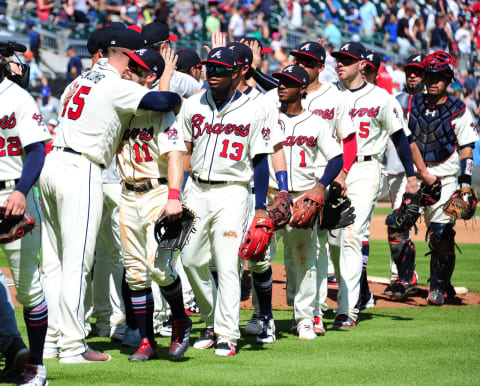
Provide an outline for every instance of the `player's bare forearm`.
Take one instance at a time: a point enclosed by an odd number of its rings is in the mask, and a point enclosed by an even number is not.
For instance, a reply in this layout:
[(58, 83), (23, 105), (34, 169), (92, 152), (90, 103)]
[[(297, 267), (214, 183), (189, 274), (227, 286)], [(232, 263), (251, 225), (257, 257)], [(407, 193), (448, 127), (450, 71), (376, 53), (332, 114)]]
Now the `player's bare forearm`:
[(183, 181), (183, 172), (184, 168), (183, 155), (180, 151), (172, 151), (167, 154), (168, 170), (168, 183), (169, 189), (180, 189)]
[(436, 179), (436, 176), (429, 172), (424, 162), (418, 147), (414, 141), (410, 145), (412, 156), (413, 161), (422, 180), (426, 185), (430, 185), (434, 183)]
[(415, 176), (411, 176), (407, 178), (407, 182), (405, 190), (406, 193), (414, 193), (418, 191), (419, 189), (419, 188), (417, 180)]
[(274, 146), (274, 152), (271, 156), (272, 163), (274, 170), (276, 173), (280, 171), (286, 171), (287, 167), (283, 145), (284, 144), (280, 143)]
[(318, 181), (312, 189), (313, 190), (319, 194), (320, 194), (324, 197), (325, 187), (322, 183), (319, 182)]
[(336, 181), (341, 187), (341, 193), (342, 197), (346, 197), (347, 196), (347, 192), (346, 179), (347, 175), (345, 171), (343, 170), (341, 170), (339, 174), (337, 176), (334, 181)]
[(473, 152), (472, 147), (468, 146), (467, 147), (461, 148), (459, 154), (459, 160), (465, 159), (468, 158), (473, 158)]
[(5, 202), (3, 206), (6, 208), (5, 213), (5, 217), (21, 215), (25, 212), (26, 204), (26, 199), (23, 193), (15, 189), (10, 195)]

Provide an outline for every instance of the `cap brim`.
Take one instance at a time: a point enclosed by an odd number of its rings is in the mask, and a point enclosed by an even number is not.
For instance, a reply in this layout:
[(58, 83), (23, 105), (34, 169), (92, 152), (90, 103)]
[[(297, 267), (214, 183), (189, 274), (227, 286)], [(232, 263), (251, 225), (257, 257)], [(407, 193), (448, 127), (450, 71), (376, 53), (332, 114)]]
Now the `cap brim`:
[(372, 63), (368, 61), (366, 61), (366, 64), (370, 66), (377, 71), (378, 71), (378, 68)]
[(264, 54), (272, 52), (272, 48), (270, 47), (265, 47), (261, 49), (261, 54)]
[(292, 75), (287, 74), (282, 72), (274, 72), (273, 74), (272, 72), (272, 77), (277, 78), (275, 79), (280, 79), (283, 77), (285, 77), (293, 80), (297, 82), (301, 85), (303, 85), (303, 82), (297, 78)]
[(171, 41), (176, 41), (178, 40), (178, 36), (174, 34), (169, 34), (169, 36), (168, 40)]
[(136, 32), (141, 34), (142, 30), (142, 28), (140, 26), (136, 25), (131, 25), (126, 28), (128, 28)]
[(300, 51), (290, 51), (290, 55), (291, 55), (295, 57), (300, 55), (301, 56), (306, 56), (319, 62), (323, 62), (319, 58), (311, 54)]
[(152, 71), (149, 67), (139, 56), (134, 53), (136, 52), (128, 52), (124, 51), (123, 53), (128, 56), (128, 57), (148, 71)]
[(424, 70), (424, 66), (420, 63), (408, 63), (404, 65), (403, 68), (410, 67), (417, 67), (423, 70)]
[(234, 68), (235, 67), (227, 63), (219, 61), (213, 60), (203, 60), (200, 62), (202, 65), (213, 64), (222, 65), (230, 68)]
[(335, 51), (333, 52), (332, 52), (331, 56), (335, 58), (343, 56), (347, 56), (358, 60), (362, 60), (360, 58), (352, 54), (341, 51)]

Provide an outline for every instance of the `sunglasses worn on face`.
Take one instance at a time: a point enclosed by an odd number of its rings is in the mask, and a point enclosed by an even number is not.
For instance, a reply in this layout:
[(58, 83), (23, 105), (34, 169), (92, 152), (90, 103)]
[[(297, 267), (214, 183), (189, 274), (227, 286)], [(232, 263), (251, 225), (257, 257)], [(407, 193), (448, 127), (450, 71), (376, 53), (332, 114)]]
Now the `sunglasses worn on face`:
[(132, 73), (138, 76), (142, 76), (144, 68), (134, 62), (129, 62), (128, 66), (128, 70)]
[(224, 66), (206, 65), (206, 69), (207, 73), (215, 73), (219, 75), (222, 74), (226, 74), (227, 71), (233, 71), (233, 68), (231, 68)]
[(318, 61), (308, 59), (296, 58), (295, 58), (294, 62), (296, 65), (300, 65), (307, 68), (313, 68), (316, 66), (317, 62)]
[(417, 77), (419, 77), (422, 75), (423, 71), (420, 69), (408, 69), (404, 72), (406, 72), (406, 76), (409, 77), (413, 74)]
[(346, 56), (341, 56), (336, 58), (337, 63), (340, 63), (344, 65), (345, 66), (349, 66), (353, 64), (358, 62), (358, 59)]

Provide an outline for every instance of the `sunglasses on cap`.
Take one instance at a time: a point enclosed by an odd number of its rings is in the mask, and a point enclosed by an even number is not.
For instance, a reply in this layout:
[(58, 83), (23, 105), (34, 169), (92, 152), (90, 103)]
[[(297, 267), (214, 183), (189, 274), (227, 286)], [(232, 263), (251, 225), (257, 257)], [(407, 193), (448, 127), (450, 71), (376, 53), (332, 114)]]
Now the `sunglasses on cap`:
[(214, 73), (218, 75), (227, 73), (227, 71), (233, 71), (233, 68), (228, 67), (224, 66), (208, 65), (206, 65), (206, 72), (209, 73)]
[(294, 61), (295, 64), (298, 65), (302, 66), (306, 68), (313, 68), (320, 62), (312, 59), (300, 58), (296, 57)]
[(340, 63), (344, 65), (345, 66), (349, 66), (353, 64), (358, 62), (360, 60), (344, 55), (343, 55), (336, 58), (337, 63)]

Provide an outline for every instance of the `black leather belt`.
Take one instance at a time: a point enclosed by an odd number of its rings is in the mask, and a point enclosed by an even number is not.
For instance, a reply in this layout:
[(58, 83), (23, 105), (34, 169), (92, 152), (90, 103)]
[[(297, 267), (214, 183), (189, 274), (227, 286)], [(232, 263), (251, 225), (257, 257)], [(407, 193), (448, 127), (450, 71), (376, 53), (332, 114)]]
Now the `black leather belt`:
[(66, 147), (64, 147), (63, 150), (65, 152), (71, 153), (72, 154), (81, 155), (81, 153), (74, 150), (70, 148)]
[(362, 162), (371, 161), (373, 158), (373, 156), (369, 155), (365, 156), (357, 156), (356, 159), (357, 162)]
[(0, 190), (6, 189), (7, 187), (10, 188), (14, 188), (19, 181), (19, 179), (14, 179), (16, 180), (0, 181)]
[[(124, 185), (127, 190), (134, 191), (138, 193), (140, 193), (148, 191), (154, 188), (154, 187), (151, 180), (147, 180), (147, 181), (134, 184), (126, 183), (124, 183)], [(157, 180), (160, 186), (161, 185), (165, 184), (169, 181), (165, 178), (159, 178)]]
[(213, 185), (224, 184), (229, 184), (233, 182), (229, 181), (218, 181), (204, 180), (200, 178), (198, 178), (197, 181), (201, 183)]

